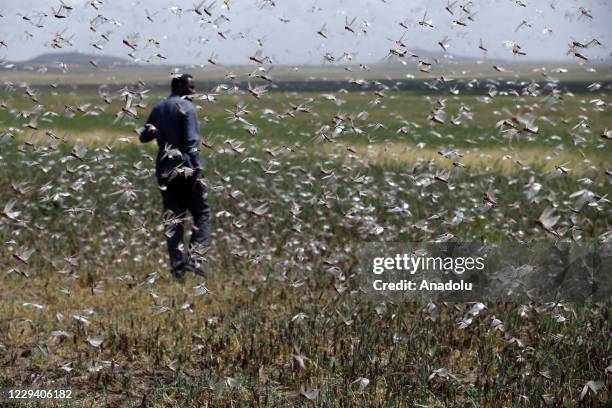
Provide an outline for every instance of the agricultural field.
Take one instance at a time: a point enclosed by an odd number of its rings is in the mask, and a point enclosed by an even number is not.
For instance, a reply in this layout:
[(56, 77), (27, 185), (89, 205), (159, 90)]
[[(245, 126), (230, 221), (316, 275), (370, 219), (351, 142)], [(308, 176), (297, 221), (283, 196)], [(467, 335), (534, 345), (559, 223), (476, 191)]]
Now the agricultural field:
[[(612, 369), (608, 302), (500, 302), (488, 298), (476, 303), (378, 301), (364, 295), (358, 279), (359, 251), (368, 243), (453, 239), (478, 242), (560, 241), (611, 243), (612, 219), (609, 196), (612, 177), (609, 85), (573, 92), (517, 84), (514, 92), (491, 90), (482, 94), (465, 94), (451, 83), (432, 93), (398, 91), (374, 84), (367, 90), (346, 87), (350, 92), (279, 92), (258, 88), (205, 89), (195, 97), (202, 134), (201, 148), (213, 214), (213, 245), (206, 257), (208, 277), (189, 275), (183, 285), (170, 276), (165, 244), (161, 197), (154, 179), (155, 146), (139, 144), (137, 134), (152, 106), (166, 94), (154, 80), (127, 85), (25, 86), (13, 78), (0, 94), (0, 210), (0, 266), (0, 386), (72, 388), (81, 406), (365, 406), (534, 406), (607, 406)], [(120, 114), (130, 93), (132, 114)]]

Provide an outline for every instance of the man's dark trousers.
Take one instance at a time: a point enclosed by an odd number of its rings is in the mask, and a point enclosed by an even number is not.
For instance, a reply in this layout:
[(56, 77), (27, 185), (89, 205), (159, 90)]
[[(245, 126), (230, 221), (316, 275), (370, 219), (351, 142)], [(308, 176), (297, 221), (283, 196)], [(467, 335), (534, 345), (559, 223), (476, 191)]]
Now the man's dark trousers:
[(208, 203), (208, 192), (206, 188), (199, 192), (192, 189), (194, 179), (179, 176), (164, 184), (167, 188), (161, 190), (163, 200), (165, 216), (167, 244), (172, 268), (183, 264), (183, 254), (178, 245), (183, 244), (184, 232), (184, 221), (187, 209), (193, 215), (193, 226), (190, 241), (190, 248), (197, 253), (207, 249), (210, 243), (211, 227), (211, 212)]

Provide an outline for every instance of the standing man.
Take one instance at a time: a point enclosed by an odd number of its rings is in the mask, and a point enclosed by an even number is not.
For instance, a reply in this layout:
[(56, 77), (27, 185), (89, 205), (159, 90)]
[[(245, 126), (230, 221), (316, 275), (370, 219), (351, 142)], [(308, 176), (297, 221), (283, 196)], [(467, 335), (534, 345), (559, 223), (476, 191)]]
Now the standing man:
[[(163, 200), (165, 232), (172, 273), (175, 278), (182, 281), (184, 272), (187, 269), (203, 276), (202, 256), (209, 246), (211, 229), (211, 214), (207, 197), (207, 190), (203, 177), (199, 152), (200, 137), (196, 109), (188, 97), (196, 92), (192, 75), (184, 74), (171, 79), (171, 95), (160, 102), (154, 107), (139, 138), (143, 144), (156, 139), (159, 149), (156, 160), (156, 176)], [(185, 255), (183, 239), (184, 233), (183, 222), (188, 208), (193, 217), (193, 228), (191, 234), (189, 249)]]

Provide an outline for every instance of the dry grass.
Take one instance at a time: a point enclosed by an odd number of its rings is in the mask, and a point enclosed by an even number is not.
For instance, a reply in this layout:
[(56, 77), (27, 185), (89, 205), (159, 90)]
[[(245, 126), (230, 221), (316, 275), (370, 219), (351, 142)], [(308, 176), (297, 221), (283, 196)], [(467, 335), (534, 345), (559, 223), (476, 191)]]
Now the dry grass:
[[(588, 308), (579, 307), (569, 312), (562, 307), (528, 315), (523, 321), (517, 319), (518, 305), (493, 304), (468, 331), (457, 326), (469, 305), (441, 306), (430, 316), (416, 304), (388, 305), (378, 312), (356, 293), (341, 295), (328, 286), (323, 275), (308, 281), (305, 286), (292, 289), (273, 279), (264, 283), (265, 271), (246, 267), (241, 274), (218, 271), (205, 283), (212, 293), (196, 297), (194, 288), (202, 280), (190, 275), (185, 287), (171, 280), (164, 271), (155, 283), (148, 283), (145, 273), (118, 274), (119, 270), (100, 269), (98, 274), (63, 275), (47, 272), (27, 279), (13, 274), (0, 279), (2, 327), (3, 369), (2, 384), (34, 387), (33, 380), (46, 387), (74, 389), (76, 401), (90, 407), (136, 405), (144, 401), (150, 406), (218, 406), (233, 401), (242, 406), (306, 407), (312, 403), (300, 395), (300, 385), (306, 384), (320, 390), (317, 406), (377, 406), (386, 401), (411, 401), (442, 408), (450, 403), (478, 401), (484, 406), (515, 406), (517, 393), (525, 393), (536, 401), (538, 393), (559, 396), (576, 394), (588, 379), (580, 379), (582, 355), (568, 339), (576, 337), (586, 322), (591, 328), (582, 340), (598, 354), (591, 363), (601, 367), (606, 308), (595, 306)], [(530, 362), (515, 361), (518, 356), (527, 356), (531, 347), (553, 347), (564, 356), (566, 368), (562, 369), (555, 355), (543, 353)], [(507, 333), (516, 333), (529, 347), (511, 345), (503, 333), (489, 329), (491, 316), (503, 320)], [(509, 379), (535, 369), (559, 379), (562, 371), (573, 380), (557, 384), (538, 374), (522, 381)], [(347, 303), (359, 308), (349, 324), (345, 317), (327, 313)], [(453, 377), (428, 379), (434, 369), (446, 368)], [(352, 381), (364, 376), (371, 381), (364, 393)], [(563, 326), (550, 320), (553, 313), (561, 313), (570, 319)], [(104, 333), (101, 347), (92, 346), (87, 339)], [(290, 317), (302, 311), (307, 316), (303, 322), (290, 323)], [(70, 338), (49, 335), (58, 329), (70, 332)], [(606, 390), (586, 401), (605, 401)], [(301, 369), (295, 355), (305, 357), (305, 366)], [(75, 315), (84, 316), (90, 323), (77, 322)], [(556, 343), (545, 340), (560, 335)], [(325, 324), (320, 316), (329, 315)]]
[[(534, 147), (522, 147), (511, 149), (502, 146), (497, 149), (475, 147), (468, 149), (463, 148), (447, 149), (418, 148), (411, 144), (390, 142), (385, 144), (358, 145), (332, 144), (325, 145), (322, 149), (325, 153), (341, 155), (350, 160), (354, 156), (365, 164), (384, 165), (397, 165), (412, 164), (429, 161), (433, 161), (437, 167), (448, 168), (455, 168), (463, 166), (467, 168), (507, 173), (522, 171), (532, 167), (536, 167), (546, 173), (557, 171), (561, 175), (558, 165), (568, 169), (574, 174), (582, 174), (594, 171), (592, 165), (602, 168), (611, 162), (605, 155), (595, 155), (591, 154), (588, 158), (576, 150), (572, 151)], [(452, 152), (459, 153), (460, 157)]]
[[(545, 173), (562, 173), (559, 167), (566, 169), (571, 173), (577, 175), (587, 174), (602, 168), (610, 167), (612, 163), (608, 156), (591, 151), (586, 154), (577, 149), (570, 150), (557, 148), (533, 147), (522, 146), (514, 148), (502, 146), (498, 148), (459, 148), (453, 149), (419, 148), (410, 143), (390, 142), (383, 144), (352, 144), (344, 143), (317, 145), (311, 144), (304, 146), (302, 152), (308, 152), (339, 155), (349, 160), (356, 157), (362, 164), (383, 165), (398, 165), (413, 164), (431, 161), (439, 168), (466, 168), (507, 173), (522, 171), (535, 167)], [(104, 146), (118, 147), (139, 143), (136, 134), (125, 131), (116, 131), (105, 129), (97, 129), (85, 131), (67, 131), (59, 129), (49, 129), (50, 132), (69, 144), (86, 145), (92, 148)], [(34, 144), (59, 142), (42, 132), (16, 134), (17, 140)], [(154, 148), (152, 143), (149, 147)]]

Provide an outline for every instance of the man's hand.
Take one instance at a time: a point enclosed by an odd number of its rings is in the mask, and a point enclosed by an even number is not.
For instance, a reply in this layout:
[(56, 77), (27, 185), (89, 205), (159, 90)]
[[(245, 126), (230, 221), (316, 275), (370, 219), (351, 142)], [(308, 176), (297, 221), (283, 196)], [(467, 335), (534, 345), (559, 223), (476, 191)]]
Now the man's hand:
[(197, 192), (195, 193), (200, 193), (205, 190), (206, 186), (205, 182), (203, 178), (196, 178), (193, 183), (192, 186), (192, 191)]

